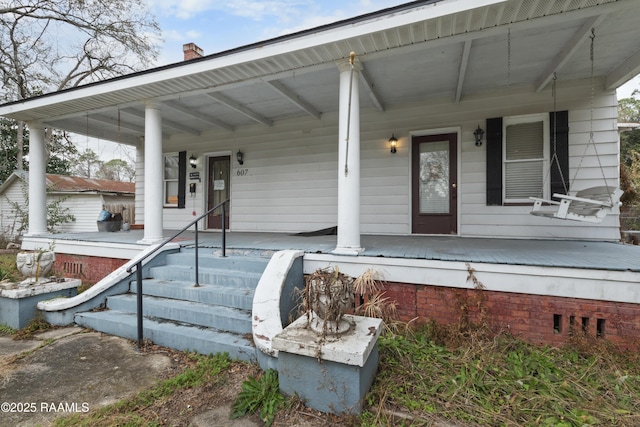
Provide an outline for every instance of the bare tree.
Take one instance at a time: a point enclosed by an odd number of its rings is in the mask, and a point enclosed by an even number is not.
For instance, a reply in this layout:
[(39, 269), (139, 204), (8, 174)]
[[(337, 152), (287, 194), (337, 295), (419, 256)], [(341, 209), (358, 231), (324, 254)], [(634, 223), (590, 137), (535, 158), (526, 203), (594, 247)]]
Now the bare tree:
[(72, 165), (73, 169), (72, 170), (73, 174), (77, 176), (89, 178), (96, 177), (96, 172), (103, 168), (103, 162), (99, 158), (98, 154), (94, 151), (90, 149), (86, 149), (85, 151), (81, 152), (77, 158)]
[[(125, 74), (147, 68), (158, 56), (159, 27), (154, 17), (150, 15), (144, 0), (0, 0), (0, 73), (3, 85), (0, 89), (0, 99), (6, 102), (20, 100), (36, 95), (72, 87)], [(18, 123), (17, 137), (18, 151), (16, 168), (21, 169), (23, 153), (21, 136), (24, 130), (24, 123)], [(52, 132), (48, 128), (46, 136), (48, 141)]]
[(118, 181), (133, 182), (135, 178), (135, 166), (122, 159), (113, 159), (106, 162), (102, 163), (96, 174), (96, 178)]

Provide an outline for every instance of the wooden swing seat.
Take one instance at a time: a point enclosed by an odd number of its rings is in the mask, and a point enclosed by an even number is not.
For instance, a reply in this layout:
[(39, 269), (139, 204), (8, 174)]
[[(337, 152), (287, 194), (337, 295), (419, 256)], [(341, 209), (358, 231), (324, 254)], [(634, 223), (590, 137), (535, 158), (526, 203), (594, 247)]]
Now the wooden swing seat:
[(589, 188), (579, 191), (573, 196), (557, 193), (552, 196), (560, 201), (548, 200), (531, 197), (529, 198), (534, 201), (533, 209), (530, 214), (544, 217), (595, 223), (599, 223), (612, 211), (615, 206), (619, 204), (623, 191), (618, 188), (603, 186)]

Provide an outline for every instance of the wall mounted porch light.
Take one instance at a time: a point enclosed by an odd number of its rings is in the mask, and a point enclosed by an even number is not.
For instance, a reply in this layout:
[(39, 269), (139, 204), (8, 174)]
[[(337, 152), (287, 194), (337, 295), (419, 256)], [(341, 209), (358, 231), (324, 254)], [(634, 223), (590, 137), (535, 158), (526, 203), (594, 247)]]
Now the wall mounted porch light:
[(189, 162), (192, 168), (196, 168), (197, 166), (197, 158), (192, 154), (189, 159)]
[(477, 129), (473, 132), (473, 134), (475, 138), (475, 145), (479, 147), (482, 145), (482, 141), (485, 133), (483, 129), (481, 129), (479, 125), (478, 125)]
[(239, 164), (242, 165), (243, 165), (244, 161), (244, 154), (239, 149), (236, 154), (236, 158)]
[(397, 137), (396, 139), (393, 133), (392, 136), (388, 141), (390, 146), (390, 152), (392, 153), (396, 153), (397, 149), (397, 141), (398, 143)]

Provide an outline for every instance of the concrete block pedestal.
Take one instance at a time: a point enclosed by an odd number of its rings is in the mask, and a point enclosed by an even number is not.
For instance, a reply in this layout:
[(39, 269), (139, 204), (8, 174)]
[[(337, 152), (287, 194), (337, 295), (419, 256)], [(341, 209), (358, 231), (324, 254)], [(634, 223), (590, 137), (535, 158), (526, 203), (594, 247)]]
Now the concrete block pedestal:
[(26, 326), (28, 322), (36, 317), (38, 302), (52, 299), (60, 297), (72, 297), (77, 295), (77, 289), (81, 284), (81, 279), (62, 279), (59, 281), (54, 281), (46, 283), (38, 283), (30, 285), (6, 284), (0, 285), (0, 324), (8, 326), (15, 329), (20, 329)]
[(273, 348), (278, 350), (278, 368), (280, 389), (282, 393), (289, 395), (297, 394), (307, 406), (322, 412), (337, 414), (361, 414), (363, 400), (374, 380), (378, 364), (378, 348), (377, 341), (382, 328), (382, 319), (346, 315), (342, 318), (352, 325), (349, 331), (337, 336), (320, 337), (309, 327), (307, 317), (303, 316), (288, 326), (273, 339)]

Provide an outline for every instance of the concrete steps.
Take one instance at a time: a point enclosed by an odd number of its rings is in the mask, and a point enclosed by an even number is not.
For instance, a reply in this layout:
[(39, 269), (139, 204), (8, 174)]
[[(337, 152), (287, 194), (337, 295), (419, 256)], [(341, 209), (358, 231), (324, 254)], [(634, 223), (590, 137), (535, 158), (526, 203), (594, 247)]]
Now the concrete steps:
[[(268, 262), (267, 258), (252, 256), (235, 256), (224, 258), (213, 255), (199, 255), (199, 286), (195, 286), (195, 270), (193, 252), (187, 251), (169, 255), (165, 265), (149, 268), (148, 278), (143, 279), (143, 327), (144, 337), (159, 345), (181, 350), (196, 351), (203, 354), (226, 352), (233, 358), (252, 361), (256, 359), (252, 338), (251, 311), (255, 288)], [(75, 323), (106, 333), (137, 340), (137, 311), (136, 282), (132, 281), (128, 293), (107, 297), (106, 310), (102, 311), (78, 313), (75, 317)]]

